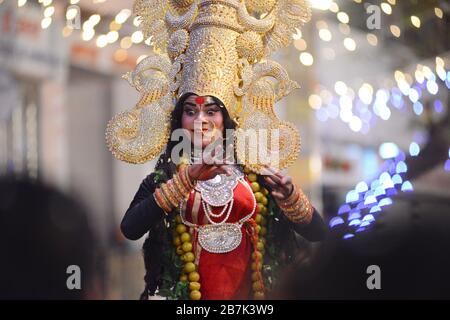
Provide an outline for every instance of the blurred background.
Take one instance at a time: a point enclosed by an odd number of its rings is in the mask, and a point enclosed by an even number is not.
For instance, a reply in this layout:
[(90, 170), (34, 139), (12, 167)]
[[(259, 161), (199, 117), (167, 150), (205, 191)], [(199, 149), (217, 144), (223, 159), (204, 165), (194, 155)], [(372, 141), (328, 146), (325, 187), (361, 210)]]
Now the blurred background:
[[(304, 280), (299, 280), (304, 289), (302, 297), (365, 297), (349, 286), (343, 291), (329, 289), (333, 279), (356, 271), (366, 276), (365, 271), (340, 264), (342, 273), (338, 273), (336, 261), (357, 259), (374, 264), (383, 262), (388, 254), (398, 258), (399, 251), (407, 256), (385, 266), (395, 274), (391, 265), (404, 270), (419, 258), (428, 268), (427, 275), (450, 265), (448, 255), (450, 224), (450, 2), (446, 0), (309, 0), (313, 8), (313, 19), (293, 36), (293, 45), (277, 53), (274, 59), (286, 66), (290, 76), (302, 86), (276, 107), (279, 116), (294, 122), (301, 132), (302, 148), (299, 160), (288, 171), (309, 196), (329, 226), (333, 250), (344, 250), (346, 255), (325, 259), (327, 244), (313, 248), (313, 252), (320, 251), (321, 272), (313, 280), (328, 274), (328, 287), (322, 286), (323, 291), (308, 294)], [(85, 206), (94, 239), (91, 249), (95, 251), (96, 299), (137, 299), (144, 286), (144, 267), (140, 249), (143, 241), (132, 242), (124, 239), (119, 230), (120, 221), (142, 180), (153, 170), (154, 162), (143, 165), (129, 165), (114, 159), (106, 147), (104, 139), (106, 124), (114, 114), (133, 107), (139, 96), (121, 76), (152, 51), (152, 39), (144, 39), (137, 20), (131, 15), (133, 0), (0, 0), (0, 175), (21, 177), (52, 186)], [(422, 295), (441, 297), (449, 288), (436, 273), (436, 284), (418, 291), (418, 298)], [(392, 276), (390, 297), (400, 297), (409, 290)], [(420, 255), (408, 255), (407, 249), (420, 244)], [(419, 279), (422, 275), (418, 272), (407, 276)], [(310, 254), (305, 263), (315, 263)], [(365, 280), (355, 277), (365, 289)]]

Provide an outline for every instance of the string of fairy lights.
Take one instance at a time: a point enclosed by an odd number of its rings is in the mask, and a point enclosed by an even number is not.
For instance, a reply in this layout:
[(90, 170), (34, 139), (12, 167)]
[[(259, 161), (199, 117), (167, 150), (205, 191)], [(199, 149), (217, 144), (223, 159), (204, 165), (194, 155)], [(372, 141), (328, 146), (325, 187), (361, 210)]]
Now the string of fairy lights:
[[(408, 68), (409, 72), (398, 70), (393, 71), (393, 75), (377, 84), (365, 81), (356, 88), (340, 80), (335, 81), (333, 89), (319, 84), (307, 99), (318, 120), (322, 122), (338, 119), (345, 123), (354, 132), (365, 134), (379, 121), (389, 121), (393, 112), (410, 111), (419, 117), (423, 114), (426, 106), (431, 104), (431, 111), (438, 116), (444, 112), (444, 106), (441, 95), (450, 88), (450, 73), (444, 57), (436, 56), (431, 64), (420, 63)], [(406, 153), (393, 143), (387, 142), (381, 145), (379, 151), (381, 157), (386, 160), (376, 178), (368, 181), (361, 181), (347, 193), (346, 200), (330, 223), (330, 228), (344, 230), (342, 238), (349, 239), (373, 225), (378, 214), (392, 203), (391, 196), (397, 193), (414, 191), (412, 183), (405, 179), (407, 170)], [(338, 51), (346, 50), (350, 53), (358, 52), (360, 48), (376, 48), (389, 34), (394, 39), (399, 39), (410, 30), (419, 32), (428, 20), (433, 19), (443, 21), (448, 10), (438, 4), (429, 11), (408, 16), (406, 21), (399, 22), (395, 19), (385, 19), (390, 23), (383, 23), (378, 31), (358, 29), (357, 35), (365, 31), (365, 37), (356, 37), (350, 25), (352, 18), (335, 0), (310, 0), (313, 9), (326, 14), (324, 19), (316, 18), (313, 32), (318, 34), (311, 39), (322, 41), (330, 45), (319, 52), (327, 61), (335, 61)], [(131, 9), (122, 9), (114, 16), (103, 16), (97, 12), (87, 16), (81, 15), (78, 6), (80, 0), (57, 1), (63, 5), (67, 22), (83, 16), (80, 28), (74, 28), (68, 24), (62, 28), (62, 36), (66, 38), (77, 36), (83, 41), (92, 43), (100, 49), (110, 46), (115, 48), (114, 59), (119, 63), (126, 60), (130, 49), (134, 46), (152, 46), (151, 39), (144, 39), (144, 34), (138, 29), (140, 20), (132, 17)], [(312, 51), (313, 46), (308, 43), (301, 31), (297, 30), (293, 35), (294, 46), (298, 51), (299, 61), (304, 68), (312, 67), (317, 59)], [(42, 29), (50, 28), (56, 11), (53, 0), (37, 0), (42, 7), (43, 17), (41, 23)], [(394, 15), (398, 7), (397, 0), (386, 0), (378, 4), (381, 13), (387, 18)], [(409, 155), (413, 157), (418, 155), (425, 140), (415, 136), (409, 147)], [(346, 0), (345, 5), (353, 2), (359, 5), (368, 5), (369, 1), (359, 0)], [(450, 171), (450, 148), (449, 157), (444, 166), (444, 171)], [(17, 6), (22, 7), (27, 4), (27, 0), (17, 0)], [(331, 24), (337, 24), (337, 31), (330, 29)], [(102, 3), (110, 0), (93, 0), (94, 3)], [(143, 54), (137, 59), (136, 63), (147, 56)]]
[[(109, 23), (109, 30), (103, 33), (96, 30), (99, 26), (101, 21), (108, 21), (108, 17), (103, 17), (97, 13), (93, 14), (82, 23), (83, 28), (79, 31), (82, 40), (87, 42), (94, 41), (97, 47), (101, 48), (118, 43), (119, 47), (114, 57), (119, 62), (126, 57), (126, 51), (130, 49), (133, 45), (145, 44), (151, 47), (151, 39), (144, 39), (143, 33), (139, 30), (134, 30), (130, 33), (124, 32), (120, 35), (120, 31), (124, 25), (129, 25), (136, 29), (139, 25), (140, 21), (137, 19), (130, 19), (132, 13), (130, 9), (121, 9)], [(357, 42), (351, 36), (350, 18), (349, 14), (341, 9), (336, 1), (332, 0), (309, 0), (313, 8), (320, 11), (329, 11), (335, 14), (336, 18), (339, 23), (339, 31), (346, 36), (343, 41), (344, 48), (349, 51), (356, 51), (358, 47)], [(308, 46), (306, 42), (302, 37), (302, 33), (299, 29), (297, 33), (293, 35), (295, 41), (294, 45), (300, 51), (299, 60), (306, 67), (314, 65), (314, 55), (307, 51)], [(43, 17), (41, 23), (42, 29), (47, 29), (52, 23), (55, 12), (55, 8), (53, 0), (37, 0), (43, 6)], [(319, 39), (326, 42), (330, 42), (333, 36), (325, 21), (321, 20), (316, 22)], [(73, 5), (79, 4), (80, 0), (66, 0), (67, 8), (65, 14), (67, 20), (73, 20), (79, 12)], [(392, 15), (398, 0), (387, 0), (380, 4), (381, 11), (386, 15)], [(410, 21), (411, 25), (405, 27), (412, 27), (420, 29), (422, 25), (422, 19), (416, 15), (410, 15)], [(399, 38), (402, 33), (401, 27), (395, 24), (388, 25), (390, 31), (394, 37)], [(378, 38), (374, 33), (368, 32), (366, 36), (367, 42), (373, 46), (378, 46)], [(68, 25), (66, 25), (61, 32), (64, 37), (69, 37), (74, 33), (75, 29)], [(434, 16), (439, 19), (443, 19), (444, 13), (443, 8), (434, 7)], [(334, 60), (334, 52), (329, 48), (325, 54), (330, 60)], [(17, 6), (22, 7), (26, 5), (29, 0), (17, 0)], [(352, 1), (358, 4), (364, 4), (364, 0), (346, 0)], [(94, 3), (103, 3), (109, 0), (93, 0)], [(6, 0), (0, 0), (0, 4)], [(142, 60), (142, 56), (137, 60)]]

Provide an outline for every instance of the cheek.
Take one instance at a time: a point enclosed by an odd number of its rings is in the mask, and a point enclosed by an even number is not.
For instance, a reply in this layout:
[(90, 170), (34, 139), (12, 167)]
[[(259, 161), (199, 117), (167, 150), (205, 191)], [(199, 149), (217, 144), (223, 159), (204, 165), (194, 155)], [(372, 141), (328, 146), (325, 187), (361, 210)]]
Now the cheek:
[(183, 113), (181, 121), (182, 128), (184, 129), (188, 129), (189, 130), (193, 128), (193, 118), (188, 116), (184, 113)]
[(215, 116), (213, 120), (216, 128), (222, 131), (224, 128), (224, 122), (222, 113), (218, 112)]

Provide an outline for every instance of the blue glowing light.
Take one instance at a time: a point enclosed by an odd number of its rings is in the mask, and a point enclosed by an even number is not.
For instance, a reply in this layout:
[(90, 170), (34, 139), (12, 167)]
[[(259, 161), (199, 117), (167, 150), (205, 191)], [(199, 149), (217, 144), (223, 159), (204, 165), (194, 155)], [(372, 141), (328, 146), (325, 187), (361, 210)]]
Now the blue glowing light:
[(346, 196), (346, 203), (350, 203), (355, 202), (359, 200), (359, 194), (356, 190), (352, 190), (348, 192)]
[(348, 224), (350, 226), (357, 226), (361, 224), (361, 220), (357, 219), (355, 219), (351, 220)]
[(450, 159), (447, 159), (444, 166), (444, 170), (446, 171), (450, 171)]
[(341, 206), (338, 211), (338, 214), (341, 214), (349, 212), (351, 208), (350, 207), (348, 204), (345, 204)]
[(420, 152), (420, 147), (416, 142), (412, 142), (409, 147), (409, 152), (411, 156), (417, 156)]
[(359, 226), (361, 227), (365, 227), (371, 224), (373, 221), (366, 221), (362, 222)]
[(410, 181), (407, 181), (403, 182), (403, 183), (401, 187), (401, 191), (406, 192), (408, 192), (413, 191), (413, 187)]
[(355, 211), (355, 212), (350, 213), (348, 217), (348, 220), (360, 219), (361, 217), (361, 215), (359, 211)]
[(369, 213), (373, 213), (380, 212), (381, 210), (380, 206), (376, 205), (372, 207), (369, 211)]
[(404, 181), (403, 180), (399, 174), (395, 174), (392, 178), (392, 180), (395, 185), (400, 184)]
[(386, 195), (388, 196), (392, 196), (397, 194), (398, 193), (396, 189), (394, 188), (390, 188), (386, 190)]
[(372, 214), (368, 214), (364, 216), (362, 220), (363, 221), (368, 221), (372, 222), (376, 220), (375, 219), (373, 215)]
[(387, 197), (388, 198), (384, 198), (380, 200), (378, 205), (381, 207), (385, 206), (390, 205), (393, 203), (391, 198)]
[(397, 173), (403, 173), (407, 172), (407, 166), (405, 162), (403, 161), (401, 161), (397, 163), (396, 170)]
[(375, 196), (373, 195), (371, 195), (367, 197), (364, 202), (365, 205), (369, 205), (377, 202), (377, 200)]
[(374, 194), (375, 198), (376, 197), (384, 196), (385, 194), (385, 189), (381, 186), (377, 188), (376, 187)]
[(439, 100), (435, 100), (434, 103), (434, 108), (437, 113), (442, 113), (443, 111), (443, 106), (441, 101)]
[(436, 82), (432, 80), (429, 80), (427, 83), (427, 88), (428, 92), (434, 95), (436, 95), (438, 92), (438, 88), (439, 90), (438, 86)]
[(405, 161), (406, 157), (405, 153), (403, 151), (399, 151), (399, 153), (397, 157), (395, 159), (396, 162), (403, 161)]
[(344, 235), (343, 238), (344, 240), (349, 239), (354, 237), (354, 234), (348, 233)]
[(355, 190), (360, 193), (364, 192), (368, 190), (368, 187), (366, 182), (362, 181), (363, 182), (359, 182), (356, 186)]
[(377, 179), (375, 179), (371, 184), (370, 189), (374, 191), (375, 190), (379, 187), (381, 186), (381, 184), (379, 180)]
[(329, 223), (330, 228), (333, 228), (338, 225), (344, 224), (344, 220), (341, 218), (339, 217), (335, 217), (331, 219)]
[(409, 98), (413, 103), (417, 102), (419, 98), (419, 94), (417, 90), (415, 89), (411, 89), (409, 92)]
[(423, 109), (424, 109), (422, 104), (419, 102), (415, 102), (413, 105), (413, 109), (415, 114), (419, 116), (423, 113)]
[(384, 159), (394, 158), (399, 154), (399, 150), (398, 146), (394, 143), (386, 142), (387, 143), (382, 143), (379, 148), (379, 152), (380, 156)]

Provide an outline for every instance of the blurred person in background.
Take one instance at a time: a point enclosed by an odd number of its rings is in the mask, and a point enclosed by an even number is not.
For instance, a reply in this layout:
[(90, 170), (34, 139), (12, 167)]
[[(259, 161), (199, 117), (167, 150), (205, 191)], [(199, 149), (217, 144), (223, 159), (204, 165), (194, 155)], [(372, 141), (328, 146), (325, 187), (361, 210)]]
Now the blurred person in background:
[(3, 257), (0, 266), (0, 299), (97, 299), (101, 298), (94, 265), (96, 256), (94, 236), (90, 227), (85, 209), (76, 201), (56, 190), (41, 183), (20, 178), (5, 177), (0, 180), (0, 247)]

